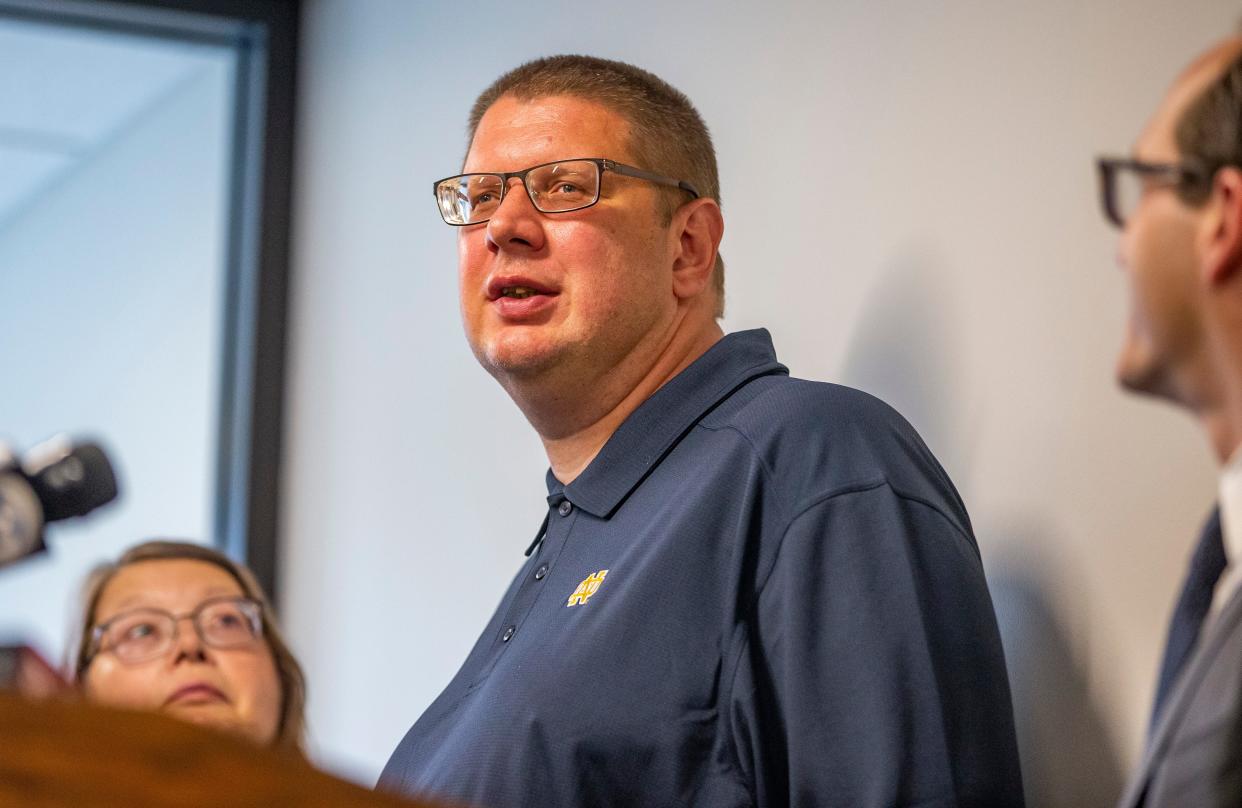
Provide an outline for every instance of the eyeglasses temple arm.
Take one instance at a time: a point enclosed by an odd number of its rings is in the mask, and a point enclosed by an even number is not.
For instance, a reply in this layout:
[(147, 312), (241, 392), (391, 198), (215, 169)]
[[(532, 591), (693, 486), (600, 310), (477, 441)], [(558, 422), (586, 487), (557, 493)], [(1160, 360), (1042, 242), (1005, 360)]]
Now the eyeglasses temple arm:
[(635, 177), (671, 187), (676, 187), (689, 193), (696, 198), (700, 198), (701, 194), (691, 183), (656, 174), (622, 164), (616, 163), (610, 160), (602, 160), (604, 170), (610, 170), (623, 175)]

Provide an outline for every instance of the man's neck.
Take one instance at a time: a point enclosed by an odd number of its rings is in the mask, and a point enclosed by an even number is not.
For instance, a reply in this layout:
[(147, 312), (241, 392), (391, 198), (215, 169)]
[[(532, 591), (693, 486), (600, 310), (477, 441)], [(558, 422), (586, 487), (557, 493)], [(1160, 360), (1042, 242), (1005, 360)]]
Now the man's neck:
[(1221, 467), (1228, 463), (1242, 441), (1242, 310), (1237, 317), (1229, 316), (1233, 312), (1224, 312), (1217, 321), (1220, 327), (1212, 330), (1207, 347), (1207, 367), (1201, 372), (1200, 399), (1193, 407)]
[(540, 395), (535, 391), (513, 389), (509, 391), (541, 437), (554, 475), (566, 485), (582, 473), (628, 416), (661, 387), (700, 357), (724, 335), (714, 319), (689, 333), (677, 328), (666, 342), (655, 351), (654, 356), (632, 356), (627, 358), (634, 366), (607, 369), (598, 377), (578, 386), (557, 385), (557, 396)]
[(1209, 445), (1220, 466), (1224, 466), (1232, 455), (1238, 444), (1237, 436), (1238, 432), (1228, 415), (1222, 408), (1199, 413), (1199, 421), (1208, 439)]

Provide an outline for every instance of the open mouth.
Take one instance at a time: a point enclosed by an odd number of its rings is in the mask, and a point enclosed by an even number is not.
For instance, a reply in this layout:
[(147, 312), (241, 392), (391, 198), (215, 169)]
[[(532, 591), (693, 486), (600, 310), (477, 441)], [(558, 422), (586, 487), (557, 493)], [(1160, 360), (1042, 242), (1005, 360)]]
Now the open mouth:
[(492, 301), (505, 300), (519, 301), (541, 296), (546, 297), (553, 297), (558, 294), (556, 290), (530, 278), (517, 275), (511, 275), (507, 277), (501, 276), (493, 278), (487, 285), (486, 292), (488, 299)]

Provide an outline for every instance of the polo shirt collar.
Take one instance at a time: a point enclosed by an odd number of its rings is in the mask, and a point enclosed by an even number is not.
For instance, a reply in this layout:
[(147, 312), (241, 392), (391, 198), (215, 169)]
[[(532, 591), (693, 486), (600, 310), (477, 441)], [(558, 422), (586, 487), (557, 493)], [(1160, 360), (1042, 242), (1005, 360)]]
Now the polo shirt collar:
[(575, 506), (599, 518), (608, 518), (671, 449), (704, 415), (741, 386), (759, 376), (789, 373), (777, 360), (769, 332), (765, 328), (727, 334), (695, 361), (641, 404), (619, 427), (584, 471), (567, 486), (562, 485), (549, 468), (546, 476), (550, 502), (563, 496)]

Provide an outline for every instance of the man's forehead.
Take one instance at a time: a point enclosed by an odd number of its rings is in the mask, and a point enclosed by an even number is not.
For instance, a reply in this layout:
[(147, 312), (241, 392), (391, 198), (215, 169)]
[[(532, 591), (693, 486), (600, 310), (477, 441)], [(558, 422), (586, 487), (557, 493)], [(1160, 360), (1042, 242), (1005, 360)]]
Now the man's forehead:
[(1186, 80), (1198, 77), (1204, 84), (1221, 75), (1228, 67), (1242, 55), (1242, 35), (1237, 35), (1224, 40), (1203, 53), (1188, 65), (1178, 80)]
[[(507, 94), (498, 99), (481, 118), (465, 160), (466, 170), (516, 170), (546, 159), (548, 161), (573, 157), (607, 157), (623, 161), (629, 158), (627, 147), (630, 127), (628, 121), (617, 112), (599, 102), (574, 96), (559, 95), (522, 99)], [(521, 165), (499, 166), (497, 162), (509, 163), (526, 161)]]
[(1158, 155), (1165, 158), (1176, 157), (1175, 130), (1187, 107), (1242, 54), (1242, 36), (1228, 38), (1202, 54), (1189, 64), (1175, 80), (1136, 143), (1134, 151), (1141, 156), (1148, 156), (1154, 151), (1175, 153)]

